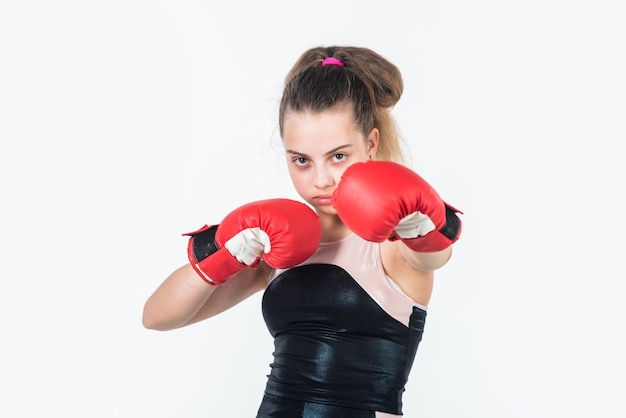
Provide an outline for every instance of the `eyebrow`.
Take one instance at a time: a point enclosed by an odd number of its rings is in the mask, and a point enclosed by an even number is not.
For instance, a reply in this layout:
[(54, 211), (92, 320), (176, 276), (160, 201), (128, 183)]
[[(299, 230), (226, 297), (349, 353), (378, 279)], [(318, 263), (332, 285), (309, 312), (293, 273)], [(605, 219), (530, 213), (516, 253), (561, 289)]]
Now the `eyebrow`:
[[(354, 146), (351, 144), (345, 144), (337, 147), (329, 151), (324, 154), (326, 156), (331, 155), (344, 148), (348, 148)], [(297, 155), (309, 158), (309, 156), (303, 153), (292, 150), (286, 150), (286, 153), (290, 154)]]

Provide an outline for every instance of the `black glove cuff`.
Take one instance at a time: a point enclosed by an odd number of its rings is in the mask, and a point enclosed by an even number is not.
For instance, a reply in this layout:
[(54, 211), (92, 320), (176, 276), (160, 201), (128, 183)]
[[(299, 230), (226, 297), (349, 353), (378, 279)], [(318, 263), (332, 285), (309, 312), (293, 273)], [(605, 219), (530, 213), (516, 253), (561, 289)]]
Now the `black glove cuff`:
[(214, 225), (207, 229), (202, 230), (192, 235), (192, 250), (196, 261), (199, 262), (205, 259), (220, 249), (215, 241), (215, 237), (218, 225)]
[(453, 242), (457, 240), (460, 232), (461, 225), (460, 220), (456, 214), (458, 211), (445, 203), (446, 215), (446, 224), (438, 231), (443, 235), (451, 241)]

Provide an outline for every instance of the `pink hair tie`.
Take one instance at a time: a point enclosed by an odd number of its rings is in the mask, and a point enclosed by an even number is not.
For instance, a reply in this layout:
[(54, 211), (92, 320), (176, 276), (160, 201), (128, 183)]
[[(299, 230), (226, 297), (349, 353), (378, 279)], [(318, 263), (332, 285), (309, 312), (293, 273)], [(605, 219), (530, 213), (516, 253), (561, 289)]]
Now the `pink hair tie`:
[(328, 57), (324, 59), (322, 63), (322, 66), (332, 65), (336, 65), (340, 67), (343, 67), (344, 65), (339, 59), (332, 57)]

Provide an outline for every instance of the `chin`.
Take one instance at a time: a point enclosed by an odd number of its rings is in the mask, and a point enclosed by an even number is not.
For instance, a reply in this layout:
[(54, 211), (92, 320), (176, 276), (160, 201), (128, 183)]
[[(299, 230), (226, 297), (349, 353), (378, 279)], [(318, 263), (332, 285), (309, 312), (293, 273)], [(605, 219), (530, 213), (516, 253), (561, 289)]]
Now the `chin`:
[(317, 204), (319, 205), (313, 205), (313, 206), (318, 214), (331, 215), (335, 216), (337, 215), (337, 211), (336, 210), (333, 206), (329, 204), (325, 205), (321, 205)]

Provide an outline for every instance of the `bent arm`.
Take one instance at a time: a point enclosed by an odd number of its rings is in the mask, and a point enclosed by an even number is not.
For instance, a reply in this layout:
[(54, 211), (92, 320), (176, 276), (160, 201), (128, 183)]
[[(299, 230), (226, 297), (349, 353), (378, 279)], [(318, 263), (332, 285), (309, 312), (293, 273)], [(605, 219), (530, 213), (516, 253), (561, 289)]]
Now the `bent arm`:
[(145, 328), (164, 331), (183, 327), (217, 315), (242, 301), (253, 294), (263, 289), (266, 285), (265, 277), (270, 273), (267, 265), (261, 264), (258, 269), (246, 269), (241, 271), (225, 284), (218, 286), (210, 285), (199, 276), (190, 264), (186, 264), (173, 271), (147, 300), (143, 309), (142, 323)]

